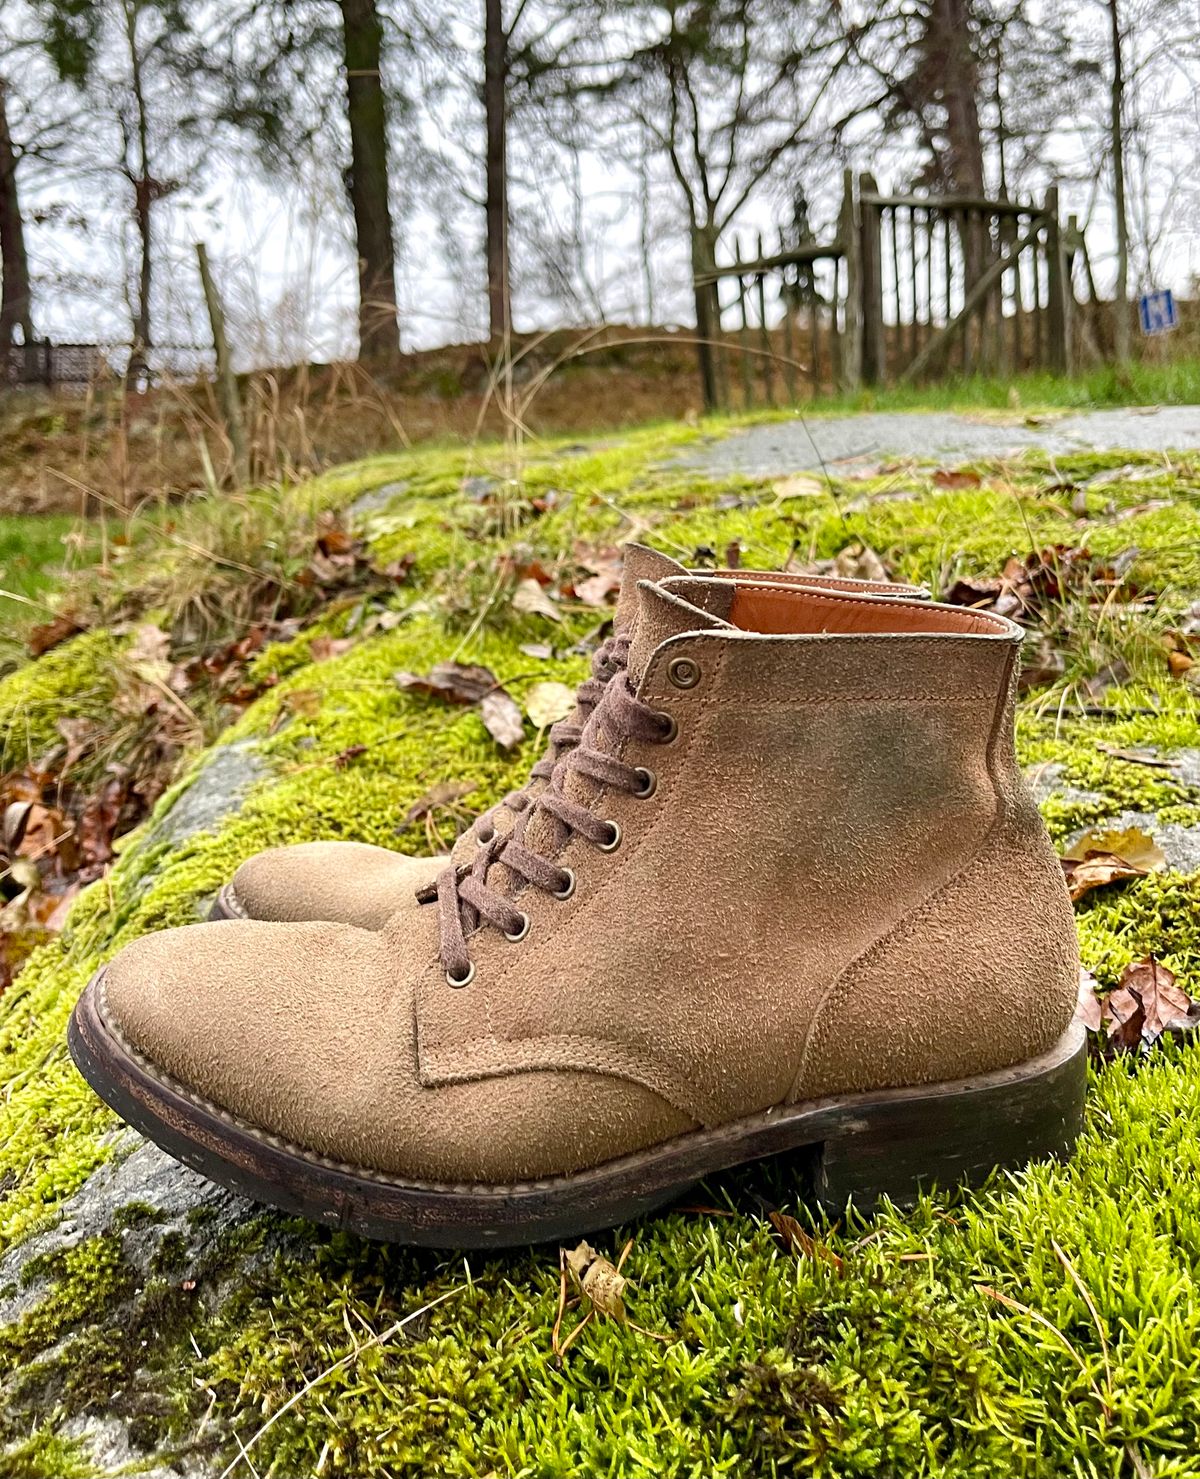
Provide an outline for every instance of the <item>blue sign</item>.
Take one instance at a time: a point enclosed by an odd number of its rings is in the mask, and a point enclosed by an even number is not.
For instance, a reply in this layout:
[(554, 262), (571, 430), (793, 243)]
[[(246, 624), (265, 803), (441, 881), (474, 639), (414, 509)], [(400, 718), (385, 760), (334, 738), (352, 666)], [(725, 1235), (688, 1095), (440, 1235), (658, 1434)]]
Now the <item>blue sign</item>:
[(1173, 293), (1169, 288), (1143, 294), (1139, 299), (1139, 312), (1142, 331), (1147, 335), (1155, 335), (1170, 332), (1178, 326), (1178, 318)]

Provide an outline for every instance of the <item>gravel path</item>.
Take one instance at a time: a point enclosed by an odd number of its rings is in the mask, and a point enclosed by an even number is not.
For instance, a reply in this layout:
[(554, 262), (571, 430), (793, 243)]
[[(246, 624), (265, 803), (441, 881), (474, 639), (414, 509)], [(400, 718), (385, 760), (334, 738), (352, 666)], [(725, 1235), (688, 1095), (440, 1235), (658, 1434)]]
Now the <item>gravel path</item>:
[(1054, 454), (1105, 450), (1154, 451), (1200, 449), (1200, 406), (1113, 409), (1048, 417), (1038, 425), (1004, 424), (955, 413), (865, 413), (834, 417), (816, 417), (749, 427), (689, 451), (680, 461), (715, 475), (738, 473), (759, 476), (781, 476), (801, 470), (850, 470), (885, 459), (918, 458), (945, 464), (980, 458), (1009, 456), (1034, 448)]

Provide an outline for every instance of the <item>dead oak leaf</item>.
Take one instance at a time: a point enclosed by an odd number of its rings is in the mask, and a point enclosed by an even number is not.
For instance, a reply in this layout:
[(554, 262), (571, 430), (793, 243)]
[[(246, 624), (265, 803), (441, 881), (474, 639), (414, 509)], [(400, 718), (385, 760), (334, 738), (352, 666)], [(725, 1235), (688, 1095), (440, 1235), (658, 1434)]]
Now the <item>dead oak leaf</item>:
[(483, 696), (479, 703), (480, 713), (486, 728), (502, 749), (511, 749), (524, 740), (524, 726), (520, 708), (508, 693), (502, 688), (497, 688)]
[(543, 681), (532, 684), (525, 694), (525, 710), (532, 723), (540, 729), (566, 718), (575, 709), (575, 694), (567, 685), (556, 681)]
[(439, 698), (446, 702), (470, 705), (477, 703), (488, 693), (500, 687), (499, 681), (491, 670), (481, 665), (469, 665), (456, 662), (444, 662), (435, 665), (427, 676), (404, 671), (395, 673), (394, 680), (401, 689)]
[(596, 1252), (587, 1242), (583, 1241), (565, 1256), (566, 1266), (585, 1296), (596, 1311), (622, 1324), (626, 1323), (623, 1295), (628, 1282), (611, 1262)]
[(1122, 830), (1093, 828), (1082, 834), (1060, 859), (1072, 901), (1077, 901), (1094, 889), (1111, 883), (1148, 875), (1167, 866), (1165, 855), (1150, 835), (1137, 827)]
[(1104, 1003), (1104, 1019), (1109, 1028), (1109, 1036), (1116, 1046), (1134, 1048), (1140, 1043), (1148, 1050), (1165, 1034), (1186, 1032), (1200, 1023), (1200, 1000), (1195, 1000), (1177, 984), (1176, 975), (1153, 957), (1148, 956), (1127, 966), (1117, 986)]
[(511, 599), (513, 609), (524, 614), (536, 614), (559, 623), (562, 619), (561, 612), (535, 577), (527, 577), (518, 583)]
[(27, 644), (30, 655), (36, 659), (58, 645), (83, 631), (84, 627), (71, 615), (60, 615), (45, 623), (35, 625), (28, 630)]

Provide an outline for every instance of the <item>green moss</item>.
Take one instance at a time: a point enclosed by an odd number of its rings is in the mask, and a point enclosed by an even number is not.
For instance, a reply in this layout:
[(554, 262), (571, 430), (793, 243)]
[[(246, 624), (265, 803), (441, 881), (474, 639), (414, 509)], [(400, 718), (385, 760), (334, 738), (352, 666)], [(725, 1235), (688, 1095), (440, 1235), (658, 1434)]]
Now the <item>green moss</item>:
[(83, 634), (51, 650), (36, 662), (29, 663), (0, 680), (0, 772), (24, 767), (63, 743), (56, 721), (65, 716), (102, 720), (110, 710), (116, 690), (118, 656), (122, 643), (104, 630)]
[[(558, 1258), (548, 1250), (462, 1260), (387, 1248), (261, 1213), (220, 1234), (211, 1208), (170, 1226), (135, 1201), (102, 1236), (34, 1265), (35, 1307), (0, 1331), (8, 1420), (0, 1429), (12, 1473), (87, 1472), (56, 1434), (68, 1419), (114, 1409), (147, 1451), (200, 1442), (222, 1466), (245, 1443), (257, 1472), (280, 1475), (641, 1476), (1120, 1474), (1131, 1443), (1154, 1474), (1187, 1474), (1199, 1447), (1200, 1305), (1191, 1284), (1200, 1249), (1200, 1050), (1169, 1050), (1135, 1072), (1121, 1063), (1094, 1075), (1086, 1136), (1071, 1166), (1034, 1168), (972, 1197), (941, 1196), (863, 1227), (816, 1225), (845, 1268), (784, 1254), (757, 1214), (762, 1187), (799, 1216), (800, 1168), (784, 1163), (713, 1180), (696, 1199), (730, 1215), (676, 1211), (596, 1240), (613, 1257), (632, 1234), (630, 1316), (645, 1331), (594, 1321), (559, 1367), (549, 1348), (558, 1297)], [(538, 678), (581, 679), (588, 662), (569, 649), (605, 615), (564, 600), (561, 624), (512, 612), (514, 567), (636, 533), (683, 557), (739, 539), (747, 566), (870, 543), (902, 574), (938, 584), (957, 573), (993, 574), (1007, 554), (1082, 535), (1106, 559), (1126, 540), (1177, 605), (1200, 589), (1194, 506), (1186, 499), (1099, 527), (1106, 507), (1139, 508), (1145, 484), (1108, 484), (1082, 532), (1043, 469), (987, 469), (980, 488), (943, 491), (916, 477), (909, 502), (871, 499), (884, 482), (782, 503), (762, 479), (712, 481), (659, 465), (665, 448), (696, 434), (654, 431), (580, 455), (539, 447), (518, 467), (510, 449), (412, 455), (366, 464), (289, 495), (291, 510), (343, 506), (373, 484), (403, 482), (405, 490), (357, 520), (378, 557), (416, 556), (412, 576), (387, 602), (399, 624), (371, 629), (380, 607), (326, 610), (313, 630), (258, 654), (254, 680), (277, 679), (224, 736), (256, 740), (269, 772), (233, 817), (168, 851), (150, 826), (128, 840), (111, 875), (79, 898), (64, 934), (37, 952), (0, 1005), (0, 1249), (43, 1227), (114, 1149), (113, 1122), (70, 1067), (62, 1036), (70, 1006), (96, 965), (145, 931), (190, 921), (242, 860), (267, 845), (328, 836), (429, 851), (452, 841), (453, 817), (428, 832), (403, 817), (433, 782), (449, 774), (476, 785), (467, 805), (480, 809), (519, 782), (541, 745), (531, 726), (515, 753), (500, 752), (476, 715), (398, 689), (393, 674), (451, 658), (488, 663), (519, 699)], [(1171, 775), (1100, 749), (1172, 751), (1200, 743), (1194, 697), (1145, 638), (1160, 618), (1150, 614), (1131, 649), (1131, 681), (1103, 693), (1104, 718), (1079, 719), (1063, 687), (1031, 693), (1019, 721), (1022, 761), (1061, 767), (1062, 781), (1095, 799), (1046, 807), (1055, 833), (1132, 808), (1196, 821), (1200, 802)], [(1078, 910), (1085, 958), (1106, 983), (1149, 950), (1200, 992), (1197, 880), (1167, 873), (1092, 894)], [(68, 656), (78, 641), (3, 683), (47, 729), (87, 680)], [(312, 662), (312, 631), (352, 636), (355, 645), (330, 661)], [(529, 641), (554, 642), (553, 661), (520, 652)], [(469, 478), (491, 479), (489, 503), (474, 498)], [(114, 638), (81, 638), (112, 659)], [(1035, 1309), (1054, 1330), (987, 1290)], [(149, 1248), (136, 1269), (129, 1261), (132, 1241)], [(1097, 1323), (1062, 1259), (1086, 1286)], [(402, 1331), (394, 1325), (448, 1295)]]

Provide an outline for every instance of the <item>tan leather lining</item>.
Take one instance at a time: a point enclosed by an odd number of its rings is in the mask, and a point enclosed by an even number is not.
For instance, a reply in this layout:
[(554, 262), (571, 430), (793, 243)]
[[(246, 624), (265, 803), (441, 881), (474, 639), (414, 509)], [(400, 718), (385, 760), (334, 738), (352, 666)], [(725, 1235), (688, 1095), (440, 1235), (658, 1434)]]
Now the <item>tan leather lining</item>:
[(770, 635), (821, 633), (891, 633), (1004, 634), (1005, 624), (969, 611), (951, 607), (879, 597), (851, 597), (805, 589), (787, 589), (758, 585), (737, 585), (727, 618), (741, 630)]

